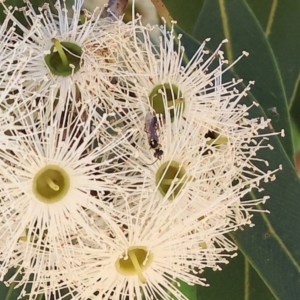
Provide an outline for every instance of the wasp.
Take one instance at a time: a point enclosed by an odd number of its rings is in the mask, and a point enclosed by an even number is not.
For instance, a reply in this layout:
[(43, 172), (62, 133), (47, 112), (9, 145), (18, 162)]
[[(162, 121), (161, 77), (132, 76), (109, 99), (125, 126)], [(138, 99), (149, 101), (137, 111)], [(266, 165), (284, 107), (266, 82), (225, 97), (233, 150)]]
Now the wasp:
[(163, 150), (161, 148), (161, 144), (160, 146), (159, 141), (157, 133), (157, 117), (152, 114), (149, 112), (148, 112), (145, 119), (145, 130), (147, 133), (148, 137), (148, 141), (150, 148), (154, 150), (154, 157), (160, 160), (163, 154)]

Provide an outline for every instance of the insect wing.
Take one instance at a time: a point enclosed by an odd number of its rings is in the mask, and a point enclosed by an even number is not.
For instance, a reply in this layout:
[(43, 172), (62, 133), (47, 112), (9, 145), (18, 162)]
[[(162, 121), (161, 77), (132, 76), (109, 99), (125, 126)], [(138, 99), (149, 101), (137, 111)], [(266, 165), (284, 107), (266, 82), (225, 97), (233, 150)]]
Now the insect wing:
[(156, 130), (157, 122), (157, 118), (150, 113), (147, 113), (145, 120), (145, 126), (148, 137), (148, 141), (151, 148), (156, 148), (158, 145), (158, 138)]

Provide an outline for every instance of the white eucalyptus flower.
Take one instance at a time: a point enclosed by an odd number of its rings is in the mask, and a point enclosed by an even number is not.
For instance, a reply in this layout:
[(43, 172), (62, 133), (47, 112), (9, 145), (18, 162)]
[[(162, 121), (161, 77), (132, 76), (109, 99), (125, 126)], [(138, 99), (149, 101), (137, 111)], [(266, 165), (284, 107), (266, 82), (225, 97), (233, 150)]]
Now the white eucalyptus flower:
[(15, 40), (15, 28), (9, 24), (10, 18), (6, 17), (0, 27), (0, 100), (0, 144), (3, 144), (7, 139), (5, 132), (9, 131), (18, 127), (18, 118), (24, 118), (26, 114), (25, 112), (16, 117), (15, 111), (20, 109), (20, 107), (27, 103), (31, 103), (33, 97), (28, 94), (27, 97), (22, 93), (22, 87), (19, 82), (23, 72), (30, 58), (25, 58), (19, 62), (19, 69), (14, 68), (15, 61), (19, 59), (19, 53), (14, 47), (16, 43)]
[[(242, 105), (242, 99), (250, 89), (251, 82), (240, 92), (237, 88), (241, 81), (232, 80), (224, 83), (222, 79), (225, 72), (243, 56), (247, 56), (246, 51), (230, 66), (224, 68), (226, 62), (220, 49), (224, 40), (211, 56), (205, 48), (207, 40), (202, 44), (189, 62), (184, 66), (184, 50), (181, 46), (180, 37), (176, 36), (173, 26), (169, 32), (164, 25), (161, 29), (162, 37), (158, 48), (153, 44), (149, 36), (150, 27), (138, 27), (142, 39), (135, 38), (131, 44), (125, 45), (120, 51), (129, 57), (124, 62), (129, 75), (118, 82), (124, 91), (130, 91), (134, 95), (123, 103), (129, 110), (128, 117), (141, 134), (132, 138), (126, 149), (130, 157), (126, 163), (139, 169), (140, 180), (137, 176), (131, 179), (141, 183), (141, 178), (147, 178), (147, 187), (160, 196), (171, 199), (175, 196), (196, 203), (203, 203), (202, 207), (213, 207), (214, 203), (228, 209), (231, 220), (233, 220), (231, 211), (235, 211), (237, 217), (235, 222), (250, 220), (251, 215), (246, 212), (250, 203), (242, 202), (242, 197), (254, 188), (259, 189), (262, 181), (266, 182), (275, 179), (274, 173), (278, 170), (266, 170), (258, 166), (257, 162), (269, 163), (256, 157), (260, 149), (272, 148), (267, 142), (268, 136), (279, 134), (262, 131), (269, 127), (269, 120), (262, 118), (249, 118), (249, 112), (258, 104)], [(150, 112), (157, 120), (151, 129), (147, 128), (147, 116)], [(251, 205), (263, 202), (266, 198), (253, 201)], [(218, 66), (214, 68), (212, 62), (218, 58)], [(203, 211), (199, 207), (191, 205), (196, 211)], [(143, 126), (148, 133), (143, 132)]]
[[(197, 113), (198, 117), (195, 121), (210, 130), (213, 125), (214, 131), (218, 129), (218, 122), (225, 121), (222, 117), (225, 113), (231, 126), (236, 119), (232, 120), (233, 116), (233, 109), (239, 111), (237, 107), (242, 97), (246, 95), (250, 86), (245, 87), (243, 91), (239, 92), (236, 87), (243, 80), (226, 82), (222, 80), (224, 73), (244, 56), (249, 55), (245, 51), (231, 66), (225, 66), (228, 62), (224, 59), (221, 47), (227, 40), (223, 41), (213, 53), (205, 50), (208, 38), (202, 43), (190, 61), (186, 62), (185, 50), (181, 43), (181, 35), (176, 35), (174, 26), (168, 32), (167, 25), (159, 27), (161, 35), (159, 46), (152, 42), (150, 35), (155, 27), (145, 26), (131, 27), (138, 37), (129, 40), (126, 44), (119, 44), (119, 51), (124, 57), (124, 69), (128, 72), (119, 78), (118, 84), (123, 98), (127, 99), (120, 104), (136, 111), (138, 115), (143, 116), (146, 109), (159, 114), (165, 114), (166, 107), (182, 106), (182, 116), (188, 119), (191, 113)], [(126, 96), (132, 94), (131, 98)], [(213, 65), (217, 62), (217, 66)]]
[(68, 13), (65, 2), (58, 1), (55, 5), (57, 16), (51, 11), (49, 4), (45, 4), (37, 13), (28, 1), (22, 10), (28, 23), (27, 27), (21, 24), (10, 10), (6, 7), (6, 12), (14, 27), (22, 31), (22, 35), (15, 36), (16, 41), (11, 47), (18, 52), (18, 60), (11, 66), (11, 70), (16, 70), (20, 68), (19, 62), (25, 59), (29, 61), (22, 73), (20, 80), (24, 86), (23, 93), (35, 92), (38, 98), (47, 101), (50, 94), (55, 94), (57, 99), (57, 110), (62, 111), (67, 98), (72, 100), (74, 104), (78, 105), (92, 98), (96, 101), (95, 105), (110, 108), (114, 99), (113, 90), (117, 88), (113, 82), (118, 75), (123, 57), (118, 52), (117, 43), (127, 43), (128, 35), (132, 38), (132, 25), (126, 25), (120, 20), (114, 20), (110, 18), (100, 19), (95, 13), (91, 15), (81, 11), (82, 0), (75, 0), (71, 19)]
[[(206, 285), (204, 278), (200, 278), (199, 274), (206, 268), (218, 269), (219, 264), (227, 263), (227, 258), (232, 256), (226, 252), (236, 250), (235, 246), (230, 242), (223, 239), (224, 243), (223, 248), (216, 248), (213, 241), (220, 233), (214, 228), (209, 226), (202, 232), (194, 230), (195, 224), (199, 222), (196, 215), (192, 215), (182, 223), (177, 223), (178, 213), (174, 214), (165, 206), (155, 205), (154, 196), (146, 191), (142, 193), (137, 202), (138, 207), (135, 214), (131, 213), (130, 205), (126, 204), (128, 211), (121, 215), (117, 215), (106, 219), (110, 232), (109, 237), (100, 230), (98, 239), (93, 246), (81, 247), (73, 259), (81, 262), (76, 273), (76, 278), (68, 277), (66, 272), (62, 277), (66, 277), (67, 284), (74, 287), (78, 294), (72, 299), (107, 299), (116, 300), (134, 297), (138, 300), (145, 299), (152, 299), (159, 295), (163, 299), (173, 299), (174, 295), (178, 299), (188, 299), (177, 290), (177, 279), (182, 280), (192, 285), (197, 284)], [(145, 212), (143, 207), (145, 197), (151, 204)], [(123, 202), (127, 202), (125, 197)]]
[[(252, 226), (251, 219), (255, 204), (263, 203), (268, 197), (251, 200), (244, 200), (246, 194), (254, 189), (261, 190), (261, 183), (274, 180), (276, 170), (265, 170), (260, 163), (269, 164), (257, 156), (261, 149), (272, 148), (267, 142), (269, 134), (262, 130), (268, 127), (268, 119), (250, 119), (249, 112), (257, 103), (242, 105), (242, 99), (247, 93), (252, 82), (239, 92), (241, 81), (222, 82), (223, 75), (228, 69), (220, 46), (210, 55), (205, 49), (207, 39), (188, 63), (184, 64), (184, 50), (172, 27), (168, 32), (165, 25), (160, 28), (162, 36), (158, 47), (150, 39), (151, 27), (141, 25), (138, 19), (127, 25), (120, 20), (100, 19), (96, 15), (80, 14), (82, 0), (75, 1), (71, 20), (65, 4), (56, 3), (57, 16), (53, 16), (47, 4), (36, 13), (29, 2), (24, 10), (30, 28), (20, 24), (7, 7), (6, 28), (9, 20), (24, 33), (19, 37), (12, 30), (1, 29), (3, 59), (0, 63), (0, 87), (10, 86), (0, 95), (2, 115), (0, 119), (1, 138), (0, 147), (0, 262), (0, 276), (2, 280), (10, 268), (18, 267), (17, 273), (8, 280), (8, 284), (18, 281), (17, 274), (23, 274), (18, 285), (24, 285), (22, 295), (33, 277), (32, 300), (41, 292), (49, 299), (66, 287), (74, 300), (94, 299), (113, 300), (132, 298), (149, 300), (159, 296), (163, 299), (187, 299), (176, 288), (178, 279), (193, 284), (207, 285), (199, 275), (205, 268), (220, 269), (237, 247), (223, 235), (246, 225)], [(218, 67), (213, 67), (214, 59), (218, 59)]]
[[(26, 274), (26, 266), (32, 266), (32, 261), (36, 255), (48, 255), (47, 262), (44, 267), (55, 269), (59, 268), (59, 259), (63, 254), (67, 258), (70, 253), (66, 252), (65, 245), (75, 245), (79, 233), (92, 239), (96, 228), (102, 223), (97, 220), (115, 209), (107, 198), (107, 194), (114, 196), (129, 193), (130, 189), (126, 185), (118, 182), (118, 172), (123, 177), (122, 163), (118, 163), (119, 157), (113, 150), (126, 136), (113, 136), (107, 132), (106, 116), (102, 117), (102, 122), (95, 122), (93, 118), (95, 108), (91, 105), (88, 110), (85, 108), (74, 112), (71, 110), (59, 115), (53, 113), (46, 112), (44, 107), (37, 106), (35, 114), (28, 113), (26, 117), (18, 120), (19, 126), (10, 130), (7, 136), (7, 142), (1, 146), (0, 159), (1, 180), (0, 195), (0, 238), (2, 242), (0, 252), (1, 267), (0, 272), (1, 278), (16, 261), (20, 271), (24, 267)], [(41, 265), (35, 265), (36, 273), (40, 272)], [(20, 247), (20, 243), (26, 246)]]
[[(25, 240), (25, 236), (23, 236), (14, 250), (15, 251), (14, 255), (7, 266), (8, 269), (13, 268), (14, 272), (10, 272), (3, 277), (4, 274), (1, 275), (1, 279), (7, 286), (13, 284), (14, 288), (20, 288), (21, 290), (18, 299), (24, 298), (32, 300), (40, 298), (43, 293), (46, 300), (55, 299), (61, 299), (62, 289), (65, 296), (68, 290), (71, 295), (73, 291), (61, 280), (60, 269), (62, 265), (64, 266), (68, 265), (68, 270), (71, 274), (74, 268), (70, 260), (64, 261), (60, 255), (56, 256), (51, 253), (55, 247), (55, 246), (44, 245), (44, 248), (40, 247), (38, 251), (36, 248), (36, 240), (32, 239), (31, 242)], [(25, 263), (23, 253), (27, 253), (27, 259)]]
[[(115, 149), (120, 155), (124, 154), (127, 170), (132, 169), (132, 176), (127, 178), (128, 184), (137, 187), (132, 193), (140, 193), (145, 189), (156, 195), (157, 205), (167, 205), (175, 199), (179, 199), (177, 203), (177, 209), (187, 208), (182, 215), (187, 217), (192, 212), (199, 212), (199, 219), (216, 211), (227, 211), (229, 224), (234, 221), (232, 217), (233, 209), (237, 215), (234, 225), (250, 224), (250, 214), (245, 212), (250, 207), (244, 208), (241, 198), (254, 188), (259, 188), (261, 181), (274, 180), (274, 174), (277, 170), (265, 172), (256, 166), (256, 152), (260, 149), (270, 146), (264, 144), (265, 140), (258, 133), (258, 128), (266, 126), (263, 120), (261, 125), (257, 120), (249, 121), (247, 126), (241, 127), (240, 132), (235, 132), (235, 127), (230, 131), (225, 125), (223, 130), (219, 135), (223, 138), (209, 137), (207, 127), (199, 125), (197, 113), (190, 113), (186, 120), (181, 114), (182, 110), (180, 106), (173, 108), (168, 108), (165, 101), (165, 110), (173, 113), (167, 113), (163, 116), (146, 113), (143, 124), (137, 115), (132, 112), (127, 115), (128, 122), (132, 124), (134, 128), (139, 128), (129, 141), (124, 143)], [(260, 141), (257, 145), (251, 144), (256, 137)], [(149, 202), (145, 201), (144, 207), (146, 208)], [(227, 218), (223, 213), (222, 218)], [(256, 201), (260, 203), (263, 199)]]

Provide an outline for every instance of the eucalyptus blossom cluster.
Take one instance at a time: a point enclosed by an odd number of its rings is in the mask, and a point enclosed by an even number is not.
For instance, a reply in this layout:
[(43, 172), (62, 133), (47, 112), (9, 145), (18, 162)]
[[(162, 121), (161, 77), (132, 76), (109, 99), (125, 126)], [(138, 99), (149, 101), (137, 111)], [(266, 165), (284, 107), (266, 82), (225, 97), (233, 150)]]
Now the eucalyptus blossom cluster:
[[(212, 54), (206, 48), (209, 38), (201, 45), (189, 62), (184, 62), (185, 52), (174, 26), (143, 26), (138, 15), (126, 24), (112, 13), (104, 17), (97, 11), (90, 13), (81, 10), (82, 2), (76, 0), (69, 12), (64, 2), (56, 4), (54, 14), (47, 3), (36, 12), (29, 2), (21, 9), (27, 21), (26, 27), (15, 17), (15, 9), (4, 5), (7, 17), (1, 27), (1, 43), (0, 78), (1, 92), (0, 211), (0, 278), (8, 284), (16, 283), (23, 288), (20, 296), (29, 295), (29, 299), (36, 299), (39, 294), (45, 294), (45, 299), (65, 299), (61, 291), (75, 299), (151, 299), (159, 297), (163, 299), (187, 299), (178, 289), (179, 279), (191, 285), (208, 285), (202, 273), (207, 268), (218, 270), (235, 255), (236, 245), (224, 235), (247, 225), (253, 226), (251, 219), (255, 205), (263, 202), (268, 198), (252, 199), (247, 194), (254, 189), (261, 190), (261, 182), (274, 181), (276, 169), (265, 171), (260, 167), (259, 149), (272, 147), (267, 143), (269, 120), (262, 118), (249, 119), (249, 112), (257, 103), (245, 104), (244, 98), (253, 83), (245, 84), (240, 80), (223, 81), (223, 75), (229, 68), (221, 50), (222, 43)], [(152, 42), (151, 32), (158, 28), (160, 32), (159, 42)], [(7, 278), (7, 271), (16, 267), (15, 275)]]

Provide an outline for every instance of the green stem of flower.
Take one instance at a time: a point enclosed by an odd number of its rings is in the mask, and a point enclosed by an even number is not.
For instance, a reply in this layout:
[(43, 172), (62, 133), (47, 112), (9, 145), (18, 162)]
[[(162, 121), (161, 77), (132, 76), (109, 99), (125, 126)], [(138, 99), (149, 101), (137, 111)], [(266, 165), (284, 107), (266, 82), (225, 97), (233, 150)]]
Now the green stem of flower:
[(50, 178), (48, 177), (47, 176), (46, 181), (49, 187), (55, 191), (58, 191), (59, 190), (59, 186), (53, 182), (54, 181)]
[(64, 66), (69, 66), (69, 62), (67, 57), (61, 45), (60, 41), (54, 38), (51, 39), (53, 40), (51, 40), (57, 50), (62, 62)]
[(173, 107), (183, 104), (184, 100), (182, 98), (178, 98), (180, 99), (172, 100), (167, 102), (168, 108), (172, 107), (175, 106)]
[(134, 251), (129, 251), (128, 254), (138, 275), (138, 277), (141, 283), (146, 283), (146, 280), (143, 274), (142, 275), (142, 270), (135, 254)]

